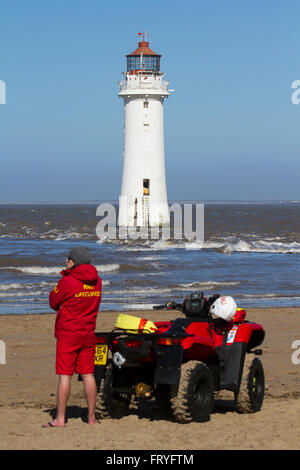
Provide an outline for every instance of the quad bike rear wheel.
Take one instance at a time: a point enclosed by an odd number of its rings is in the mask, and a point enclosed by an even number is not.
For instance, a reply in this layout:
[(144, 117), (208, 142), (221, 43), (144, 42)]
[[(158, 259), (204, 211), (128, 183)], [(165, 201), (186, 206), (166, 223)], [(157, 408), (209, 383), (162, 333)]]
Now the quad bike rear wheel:
[(100, 419), (111, 418), (118, 419), (124, 416), (128, 411), (131, 399), (131, 394), (121, 394), (113, 391), (113, 365), (109, 364), (106, 368), (105, 376), (101, 381), (97, 382), (97, 390), (96, 413)]
[(214, 405), (214, 384), (211, 372), (207, 365), (198, 361), (190, 361), (182, 365), (181, 376), (177, 394), (175, 396), (171, 396), (171, 405), (174, 417), (179, 423), (189, 423), (193, 421), (202, 422), (208, 421)]
[(243, 373), (239, 391), (235, 396), (235, 400), (238, 411), (243, 414), (258, 412), (261, 409), (264, 397), (265, 383), (263, 367), (261, 361), (257, 358), (247, 354), (245, 358)]

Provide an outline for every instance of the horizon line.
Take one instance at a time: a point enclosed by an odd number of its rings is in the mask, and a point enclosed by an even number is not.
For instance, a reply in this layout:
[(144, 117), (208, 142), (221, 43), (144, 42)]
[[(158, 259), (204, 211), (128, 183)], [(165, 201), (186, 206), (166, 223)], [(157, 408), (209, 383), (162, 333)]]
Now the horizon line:
[[(174, 203), (178, 202), (183, 203), (200, 203), (204, 204), (206, 203), (221, 204), (244, 203), (242, 204), (251, 203), (282, 203), (280, 204), (289, 203), (300, 203), (300, 200), (290, 199), (259, 199), (255, 200), (249, 199), (250, 200), (228, 199), (212, 199), (204, 200), (188, 199), (174, 200), (170, 199), (169, 203)], [(53, 205), (57, 204), (60, 205), (70, 205), (74, 204), (83, 205), (83, 204), (92, 205), (100, 204), (106, 202), (114, 203), (118, 204), (120, 200), (114, 199), (102, 199), (100, 200), (89, 200), (67, 201), (56, 200), (27, 201), (0, 201), (0, 205)]]

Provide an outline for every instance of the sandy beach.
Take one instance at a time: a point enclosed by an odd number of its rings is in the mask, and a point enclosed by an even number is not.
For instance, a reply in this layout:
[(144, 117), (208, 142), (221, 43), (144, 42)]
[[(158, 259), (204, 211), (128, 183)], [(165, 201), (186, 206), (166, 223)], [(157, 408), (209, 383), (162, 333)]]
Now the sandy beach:
[[(300, 308), (276, 308), (256, 309), (247, 309), (247, 319), (263, 324), (266, 331), (262, 360), (264, 365), (267, 387), (264, 404), (260, 412), (250, 415), (239, 415), (229, 403), (226, 407), (217, 407), (208, 423), (178, 424), (159, 415), (154, 401), (139, 406), (133, 405), (128, 416), (118, 420), (103, 420), (97, 425), (88, 426), (84, 421), (86, 406), (81, 383), (77, 381), (77, 376), (73, 376), (71, 396), (68, 405), (67, 413), (68, 419), (66, 427), (61, 429), (42, 429), (41, 424), (49, 421), (55, 412), (56, 400), (57, 378), (55, 374), (55, 339), (53, 335), (55, 315), (0, 315), (1, 328), (0, 339), (6, 343), (6, 364), (0, 365), (0, 405), (1, 449), (46, 449), (165, 450), (232, 449), (299, 449), (300, 419), (300, 365), (293, 364), (291, 357), (293, 353), (292, 344), (295, 340), (300, 340)], [(106, 331), (111, 329), (114, 325), (118, 312), (101, 312), (98, 317), (97, 331)], [(153, 320), (177, 318), (182, 315), (178, 312), (152, 311), (129, 313)]]

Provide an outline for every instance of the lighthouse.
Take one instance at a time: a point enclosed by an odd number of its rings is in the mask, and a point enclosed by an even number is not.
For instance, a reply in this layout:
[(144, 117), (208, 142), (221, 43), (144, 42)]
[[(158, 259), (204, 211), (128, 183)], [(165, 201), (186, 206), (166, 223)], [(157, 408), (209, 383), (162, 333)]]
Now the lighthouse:
[(163, 107), (165, 98), (169, 96), (168, 81), (163, 80), (164, 73), (160, 71), (161, 56), (151, 50), (144, 34), (139, 33), (138, 49), (127, 55), (127, 71), (123, 73), (125, 81), (119, 81), (119, 95), (124, 101), (124, 133), (123, 166), (121, 193), (119, 200), (119, 226), (156, 227), (169, 225), (170, 220), (166, 186), (164, 147), (164, 126)]

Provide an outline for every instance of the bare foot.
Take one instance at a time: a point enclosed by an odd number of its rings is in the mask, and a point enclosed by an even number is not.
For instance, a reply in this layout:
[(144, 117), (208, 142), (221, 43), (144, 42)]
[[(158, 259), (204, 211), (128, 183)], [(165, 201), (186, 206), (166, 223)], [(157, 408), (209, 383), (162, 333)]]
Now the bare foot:
[(99, 420), (98, 420), (95, 418), (90, 418), (92, 419), (88, 419), (88, 424), (99, 424)]
[(53, 421), (42, 425), (42, 428), (47, 428), (60, 427), (64, 427), (65, 425), (64, 423), (62, 424), (57, 423), (56, 420)]

